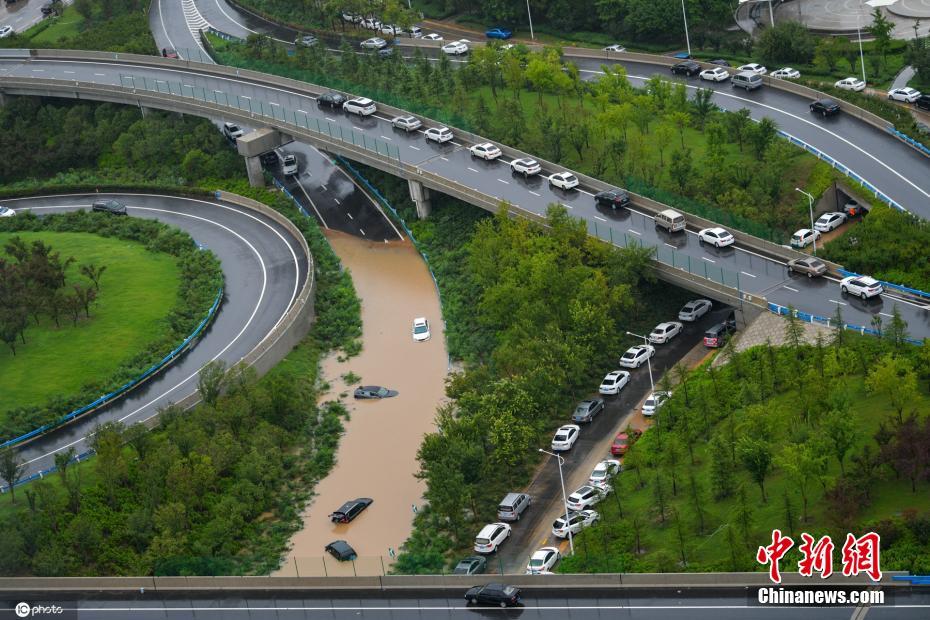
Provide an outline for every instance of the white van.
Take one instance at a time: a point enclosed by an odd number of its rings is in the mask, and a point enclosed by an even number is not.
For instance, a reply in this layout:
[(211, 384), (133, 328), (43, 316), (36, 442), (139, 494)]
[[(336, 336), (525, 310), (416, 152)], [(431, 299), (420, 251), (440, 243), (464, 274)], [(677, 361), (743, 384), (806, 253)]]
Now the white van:
[(656, 226), (666, 229), (669, 233), (680, 231), (686, 229), (686, 221), (683, 215), (671, 209), (667, 209), (657, 214), (654, 219)]
[(421, 28), (417, 26), (411, 26), (407, 34), (413, 38), (420, 38), (423, 36), (423, 32)]

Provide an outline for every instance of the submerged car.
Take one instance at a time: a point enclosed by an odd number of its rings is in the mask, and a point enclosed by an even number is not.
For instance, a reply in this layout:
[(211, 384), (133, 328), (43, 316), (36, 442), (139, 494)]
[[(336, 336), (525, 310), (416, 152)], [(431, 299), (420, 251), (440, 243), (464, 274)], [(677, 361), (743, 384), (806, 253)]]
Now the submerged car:
[(345, 502), (341, 507), (329, 515), (332, 522), (337, 523), (348, 523), (355, 519), (364, 510), (374, 502), (371, 498), (358, 498), (353, 500)]
[(429, 340), (431, 336), (429, 324), (428, 320), (424, 317), (414, 318), (412, 333), (413, 339), (418, 342)]
[(356, 559), (357, 555), (354, 549), (344, 540), (337, 540), (327, 544), (324, 550), (340, 561), (351, 561)]
[(376, 399), (387, 398), (395, 396), (399, 393), (395, 390), (391, 390), (387, 388), (379, 386), (360, 386), (354, 390), (354, 398), (359, 399)]

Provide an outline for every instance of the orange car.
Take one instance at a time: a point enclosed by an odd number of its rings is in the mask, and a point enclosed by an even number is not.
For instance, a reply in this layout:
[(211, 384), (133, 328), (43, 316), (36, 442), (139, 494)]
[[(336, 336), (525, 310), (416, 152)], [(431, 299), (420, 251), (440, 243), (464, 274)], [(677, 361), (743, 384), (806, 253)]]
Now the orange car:
[(642, 434), (642, 431), (635, 429), (628, 429), (617, 434), (611, 446), (610, 451), (613, 456), (622, 456), (636, 441)]

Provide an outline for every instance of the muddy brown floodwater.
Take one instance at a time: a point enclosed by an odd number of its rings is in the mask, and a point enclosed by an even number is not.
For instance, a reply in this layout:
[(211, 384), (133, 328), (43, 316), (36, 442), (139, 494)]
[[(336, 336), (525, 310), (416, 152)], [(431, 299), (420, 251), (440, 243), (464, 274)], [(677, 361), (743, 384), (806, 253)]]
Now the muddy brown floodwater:
[[(316, 494), (303, 512), (303, 529), (293, 536), (288, 557), (277, 575), (379, 575), (390, 566), (389, 547), (396, 551), (412, 531), (413, 506), (422, 507), (424, 485), (413, 476), (418, 470), (416, 454), (424, 434), (434, 430), (435, 410), (444, 400), (444, 382), (448, 367), (438, 295), (426, 264), (410, 242), (374, 243), (329, 230), (326, 234), (345, 267), (351, 271), (354, 284), (362, 303), (363, 349), (360, 355), (340, 363), (334, 355), (323, 361), (322, 374), (332, 387), (320, 400), (336, 399), (342, 391), (349, 393), (343, 400), (351, 413), (337, 451), (337, 461), (331, 473), (316, 486)], [(351, 397), (355, 386), (347, 386), (341, 375), (351, 372), (361, 377), (360, 385), (378, 385), (400, 391), (395, 398), (356, 401)], [(327, 517), (345, 501), (359, 497), (373, 497), (374, 503), (350, 524), (334, 525)], [(328, 542), (344, 539), (358, 552), (357, 562), (338, 562), (323, 551)], [(430, 321), (431, 339), (425, 342), (413, 342), (411, 334), (413, 318), (424, 316)]]

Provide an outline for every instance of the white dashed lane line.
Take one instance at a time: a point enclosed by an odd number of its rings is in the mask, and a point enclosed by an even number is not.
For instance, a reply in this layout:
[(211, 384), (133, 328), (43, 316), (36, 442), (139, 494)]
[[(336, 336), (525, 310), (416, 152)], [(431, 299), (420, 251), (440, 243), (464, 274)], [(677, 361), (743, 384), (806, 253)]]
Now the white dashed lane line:
[(839, 305), (846, 306), (847, 304), (843, 302), (832, 299), (829, 299), (828, 301)]
[(740, 273), (749, 277), (756, 278), (757, 276), (753, 274), (745, 272), (746, 271), (741, 271)]
[(794, 288), (783, 285), (783, 289), (784, 288), (790, 291), (797, 293), (799, 292), (798, 289), (794, 289)]
[(641, 233), (637, 231), (632, 229), (628, 229), (628, 231), (638, 236), (641, 236)]

